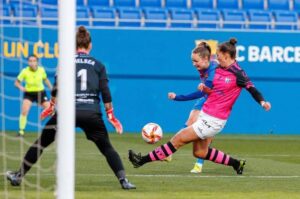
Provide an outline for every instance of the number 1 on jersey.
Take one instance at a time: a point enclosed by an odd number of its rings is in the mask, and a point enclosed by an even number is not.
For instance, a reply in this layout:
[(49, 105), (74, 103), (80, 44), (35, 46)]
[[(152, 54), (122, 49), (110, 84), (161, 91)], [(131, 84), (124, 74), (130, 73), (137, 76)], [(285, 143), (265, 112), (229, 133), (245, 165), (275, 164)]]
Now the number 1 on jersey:
[(80, 88), (81, 91), (85, 91), (87, 88), (87, 71), (86, 69), (82, 69), (78, 71), (77, 76), (78, 77), (82, 78), (81, 79)]

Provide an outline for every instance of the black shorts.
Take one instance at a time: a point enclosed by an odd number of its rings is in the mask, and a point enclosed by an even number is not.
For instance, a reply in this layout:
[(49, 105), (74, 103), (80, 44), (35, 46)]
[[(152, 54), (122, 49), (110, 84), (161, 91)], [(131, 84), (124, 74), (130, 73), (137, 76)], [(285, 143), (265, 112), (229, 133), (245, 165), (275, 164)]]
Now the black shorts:
[(24, 99), (27, 99), (31, 101), (32, 102), (38, 102), (36, 103), (41, 104), (45, 102), (46, 101), (48, 101), (48, 98), (45, 91), (43, 90), (44, 91), (34, 92), (25, 92), (24, 95)]

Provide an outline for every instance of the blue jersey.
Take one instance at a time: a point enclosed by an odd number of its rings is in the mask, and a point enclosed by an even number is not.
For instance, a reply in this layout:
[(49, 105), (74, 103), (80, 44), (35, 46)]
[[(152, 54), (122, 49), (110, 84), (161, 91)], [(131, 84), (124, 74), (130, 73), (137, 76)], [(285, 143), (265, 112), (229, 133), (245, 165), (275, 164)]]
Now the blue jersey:
[[(201, 110), (202, 106), (206, 100), (207, 99), (207, 95), (204, 95), (203, 97), (203, 93), (200, 91), (195, 91), (195, 92), (185, 95), (176, 95), (175, 99), (173, 100), (178, 101), (187, 101), (191, 100), (198, 99), (193, 108), (193, 109), (200, 110)], [(215, 72), (215, 70), (218, 64), (216, 61), (211, 61), (209, 66), (207, 69), (199, 71), (200, 75), (200, 79), (201, 83), (205, 84), (206, 87), (212, 88), (212, 83)]]

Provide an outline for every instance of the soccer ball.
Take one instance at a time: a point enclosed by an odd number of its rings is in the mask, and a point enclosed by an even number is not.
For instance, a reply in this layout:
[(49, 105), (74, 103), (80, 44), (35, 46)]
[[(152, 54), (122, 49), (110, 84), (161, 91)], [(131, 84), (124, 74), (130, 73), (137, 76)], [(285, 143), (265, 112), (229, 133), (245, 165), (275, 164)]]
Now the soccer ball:
[(143, 140), (149, 144), (153, 144), (157, 142), (162, 139), (163, 135), (162, 129), (161, 128), (158, 124), (154, 123), (147, 123), (142, 129), (142, 136)]

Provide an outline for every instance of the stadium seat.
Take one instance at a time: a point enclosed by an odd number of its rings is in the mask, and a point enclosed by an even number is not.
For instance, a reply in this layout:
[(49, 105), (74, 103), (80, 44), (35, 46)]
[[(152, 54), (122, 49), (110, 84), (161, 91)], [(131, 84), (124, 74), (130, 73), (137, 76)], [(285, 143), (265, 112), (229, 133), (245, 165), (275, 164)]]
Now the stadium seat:
[(119, 26), (134, 27), (140, 27), (141, 25), (141, 20), (142, 14), (140, 9), (134, 8), (120, 8), (118, 9), (119, 15)]
[(298, 12), (299, 14), (300, 10), (300, 0), (294, 0), (294, 7), (293, 5), (294, 10)]
[(268, 9), (271, 10), (289, 10), (289, 0), (268, 0)]
[(110, 6), (110, 0), (88, 0), (88, 1), (87, 5), (91, 7), (97, 6), (95, 7), (99, 6), (108, 7)]
[(238, 9), (239, 7), (239, 5), (238, 0), (217, 0), (217, 8), (222, 9)]
[(37, 10), (38, 10), (36, 5), (26, 4), (21, 6), (17, 4), (14, 4), (12, 8), (15, 17), (22, 17), (22, 20), (21, 20), (17, 18), (15, 19), (15, 23), (18, 24), (35, 25), (37, 24), (37, 20), (36, 18), (37, 14)]
[(161, 0), (140, 0), (140, 7), (147, 7), (160, 8), (162, 7), (161, 2)]
[[(9, 19), (8, 18), (9, 16), (10, 17), (11, 11), (11, 7), (8, 5), (4, 5), (0, 6), (0, 14), (1, 18), (0, 23), (6, 24), (10, 24), (11, 22), (11, 20)], [(3, 19), (2, 16), (4, 17), (8, 17), (7, 18), (7, 19)]]
[(8, 3), (12, 6), (17, 4), (19, 5), (23, 4), (24, 5), (28, 4), (27, 5), (29, 4), (32, 5), (32, 0), (10, 0), (5, 2), (10, 2)]
[(192, 28), (193, 22), (193, 12), (192, 10), (184, 9), (171, 9), (170, 11), (171, 23), (171, 27), (178, 28)]
[[(296, 30), (297, 28), (297, 23), (298, 17), (296, 12), (290, 11), (274, 11), (275, 27), (275, 29), (290, 30)], [(289, 24), (277, 24), (279, 23), (291, 23)]]
[(165, 7), (168, 8), (187, 8), (187, 1), (185, 0), (165, 0)]
[(40, 10), (42, 20), (42, 24), (47, 25), (57, 25), (58, 23), (58, 18), (57, 20), (58, 14), (58, 9), (56, 8), (45, 7), (41, 7)]
[(135, 0), (114, 0), (114, 4), (113, 5), (118, 8), (121, 7), (129, 7), (133, 8), (136, 7)]
[(77, 6), (76, 11), (77, 20), (76, 23), (77, 25), (81, 25), (88, 26), (89, 24), (89, 8), (84, 6)]
[(115, 22), (116, 12), (115, 8), (96, 7), (92, 7), (91, 11), (93, 19), (93, 26), (115, 26)]
[(165, 27), (167, 26), (167, 22), (168, 14), (167, 10), (158, 8), (146, 8), (148, 9), (144, 9), (145, 23), (145, 27)]
[(252, 9), (260, 10), (264, 10), (264, 0), (242, 0), (242, 8), (245, 9), (249, 10)]
[(41, 3), (44, 4), (48, 5), (57, 6), (58, 4), (58, 0), (41, 0)]
[(77, 5), (77, 6), (81, 6), (85, 5), (85, 0), (78, 0), (76, 1)]
[(196, 15), (198, 20), (197, 25), (198, 28), (214, 28), (212, 29), (220, 28), (220, 23), (221, 16), (220, 11), (211, 9), (212, 10), (201, 9), (197, 9), (199, 10), (195, 10)]
[(191, 8), (196, 9), (213, 9), (213, 0), (191, 0)]
[(251, 29), (271, 29), (272, 15), (273, 14), (269, 11), (259, 10), (249, 10), (248, 12), (249, 20), (249, 24), (248, 28)]
[(246, 18), (246, 13), (244, 11), (238, 10), (223, 10), (223, 28), (228, 29), (241, 29), (245, 28)]

